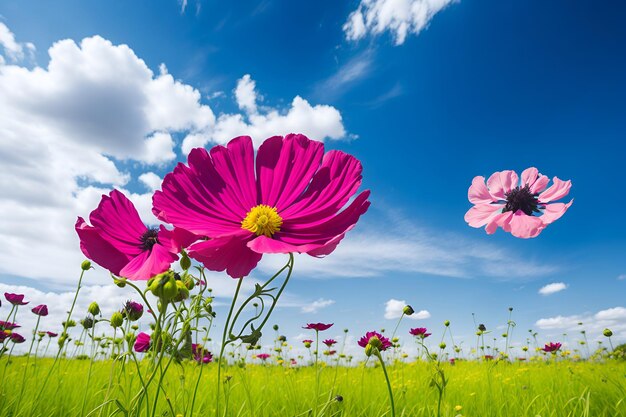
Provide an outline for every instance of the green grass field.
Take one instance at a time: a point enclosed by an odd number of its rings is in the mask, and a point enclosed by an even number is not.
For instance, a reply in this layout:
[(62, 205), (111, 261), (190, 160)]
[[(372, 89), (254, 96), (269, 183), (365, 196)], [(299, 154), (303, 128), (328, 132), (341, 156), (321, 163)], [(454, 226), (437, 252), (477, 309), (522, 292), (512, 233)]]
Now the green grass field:
[[(605, 362), (574, 362), (570, 361), (518, 363), (492, 362), (458, 362), (454, 365), (444, 364), (443, 368), (449, 381), (443, 400), (441, 416), (508, 417), (573, 417), (577, 416), (610, 417), (626, 416), (626, 362), (609, 360)], [(381, 369), (377, 367), (322, 367), (320, 396), (315, 406), (315, 369), (311, 367), (288, 368), (276, 365), (248, 365), (244, 368), (230, 366), (222, 370), (226, 396), (221, 399), (221, 414), (229, 416), (309, 416), (316, 415), (378, 417), (390, 414), (386, 384)], [(125, 415), (133, 396), (141, 389), (136, 367), (132, 362), (124, 365), (110, 361), (95, 361), (90, 382), (87, 386), (89, 360), (60, 360), (46, 388), (41, 385), (54, 360), (48, 358), (30, 362), (28, 373), (22, 385), (26, 358), (14, 356), (8, 364), (6, 358), (0, 361), (0, 371), (4, 372), (0, 393), (0, 416), (53, 416), (64, 417), (84, 415), (98, 416)], [(396, 415), (401, 416), (436, 416), (438, 392), (429, 386), (432, 369), (430, 364), (422, 362), (387, 366), (396, 401)], [(200, 366), (190, 361), (179, 365), (172, 364), (162, 385), (172, 407), (161, 392), (156, 415), (171, 416), (173, 408), (175, 415), (191, 416), (190, 403)], [(215, 415), (215, 388), (217, 365), (213, 363), (204, 366), (193, 416), (211, 416)], [(140, 371), (147, 374), (151, 365), (147, 360), (140, 364)], [(147, 415), (149, 411), (145, 401), (139, 415)], [(151, 404), (156, 393), (153, 388), (148, 396)]]

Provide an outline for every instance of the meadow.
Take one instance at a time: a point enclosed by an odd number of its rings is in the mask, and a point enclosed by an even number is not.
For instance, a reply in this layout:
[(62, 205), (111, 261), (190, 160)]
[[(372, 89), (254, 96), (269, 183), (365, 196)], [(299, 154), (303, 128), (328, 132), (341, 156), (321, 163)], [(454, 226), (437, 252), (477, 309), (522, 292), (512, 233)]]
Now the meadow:
[[(441, 416), (518, 416), (523, 417), (626, 416), (626, 362), (613, 360), (595, 362), (562, 360), (557, 362), (456, 361), (454, 365), (446, 363), (444, 368), (448, 381), (441, 409)], [(316, 370), (311, 366), (293, 367), (274, 363), (227, 366), (223, 371), (225, 394), (223, 416), (358, 416), (369, 417), (389, 415), (387, 392), (380, 369), (373, 366), (323, 366), (320, 375), (321, 390), (315, 415)], [(23, 386), (22, 378), (26, 361), (25, 357), (15, 357), (0, 363), (3, 370), (0, 416), (80, 416), (84, 397), (86, 414), (94, 416), (127, 415), (132, 396), (142, 388), (134, 366), (117, 364), (110, 360), (97, 361), (93, 366), (91, 379), (88, 384), (89, 360), (72, 359), (59, 361), (53, 380), (44, 388), (41, 383), (54, 360), (47, 357), (29, 365), (29, 376)], [(388, 368), (395, 396), (397, 416), (437, 416), (437, 391), (430, 386), (432, 367), (425, 361), (405, 363), (399, 361)], [(188, 361), (175, 366), (162, 382), (176, 416), (190, 416), (191, 395), (201, 368), (205, 367), (193, 415), (215, 415), (215, 381), (217, 369), (216, 364), (201, 365)], [(157, 415), (172, 415), (166, 398), (160, 397)], [(139, 367), (146, 374), (150, 365), (145, 360)], [(143, 407), (135, 415), (150, 415)], [(154, 388), (148, 397), (154, 397)]]

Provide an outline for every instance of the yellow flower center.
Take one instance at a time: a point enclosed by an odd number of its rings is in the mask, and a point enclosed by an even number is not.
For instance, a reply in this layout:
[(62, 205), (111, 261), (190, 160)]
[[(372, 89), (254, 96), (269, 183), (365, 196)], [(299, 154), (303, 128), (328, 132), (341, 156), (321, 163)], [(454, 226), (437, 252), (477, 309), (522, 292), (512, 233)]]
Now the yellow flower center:
[(242, 223), (242, 228), (250, 231), (254, 233), (258, 236), (263, 235), (270, 237), (275, 233), (280, 230), (283, 221), (276, 209), (276, 208), (261, 204), (252, 208), (247, 214)]

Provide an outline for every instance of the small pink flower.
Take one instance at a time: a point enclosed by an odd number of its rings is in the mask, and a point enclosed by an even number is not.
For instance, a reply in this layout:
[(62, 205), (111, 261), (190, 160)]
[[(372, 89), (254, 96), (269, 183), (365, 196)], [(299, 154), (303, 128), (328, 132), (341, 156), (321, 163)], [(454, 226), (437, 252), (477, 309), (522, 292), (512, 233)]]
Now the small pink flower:
[(263, 360), (261, 361), (266, 361), (270, 356), (269, 354), (265, 353), (261, 353), (256, 355), (257, 358)]
[(5, 330), (12, 330), (21, 326), (15, 323), (3, 321), (0, 320), (0, 331)]
[(146, 280), (169, 269), (171, 263), (178, 259), (178, 254), (181, 249), (197, 239), (195, 235), (181, 229), (168, 230), (162, 225), (158, 228), (148, 228), (142, 222), (134, 205), (119, 190), (112, 190), (108, 196), (103, 195), (99, 205), (90, 215), (89, 219), (93, 226), (88, 225), (83, 218), (79, 217), (75, 225), (75, 229), (80, 239), (80, 247), (84, 255), (116, 275), (133, 280)]
[(427, 329), (425, 328), (413, 328), (409, 330), (409, 333), (414, 336), (416, 336), (422, 339), (424, 339), (431, 335), (431, 333), (427, 333)]
[(549, 353), (555, 353), (561, 349), (562, 344), (558, 342), (556, 343), (550, 342), (549, 344), (545, 344), (544, 348), (542, 348), (543, 351)]
[(10, 340), (15, 343), (21, 343), (25, 342), (26, 339), (24, 337), (17, 333), (14, 332), (9, 335)]
[(33, 313), (39, 316), (46, 316), (48, 315), (48, 311), (47, 306), (42, 304), (35, 307), (31, 310)]
[(329, 324), (319, 323), (308, 323), (307, 325), (302, 328), (307, 329), (312, 329), (318, 331), (324, 331), (328, 329), (333, 326), (334, 323)]
[(139, 303), (132, 301), (127, 301), (124, 306), (121, 312), (122, 312), (123, 316), (127, 317), (131, 321), (137, 321), (142, 317), (143, 313), (143, 306)]
[(150, 347), (151, 336), (143, 332), (142, 332), (137, 335), (137, 337), (134, 346), (134, 350), (139, 353), (146, 352)]
[(335, 344), (338, 343), (333, 339), (327, 339), (323, 341), (324, 344), (330, 348), (331, 347)]
[(375, 342), (371, 345), (376, 348), (380, 351), (384, 351), (391, 347), (392, 345), (391, 341), (387, 338), (383, 336), (379, 333), (375, 331), (365, 333), (367, 334), (358, 340), (358, 345), (364, 348), (369, 344), (372, 344), (369, 342)]
[(47, 331), (46, 330), (46, 335), (47, 333), (48, 337), (53, 338), (58, 336), (58, 334), (53, 332)]
[(517, 173), (511, 170), (506, 170), (492, 174), (486, 182), (484, 177), (476, 176), (473, 180), (468, 192), (468, 200), (475, 205), (465, 215), (465, 221), (471, 226), (477, 228), (485, 226), (486, 234), (493, 234), (499, 226), (516, 237), (523, 238), (532, 238), (538, 236), (542, 230), (562, 216), (572, 204), (573, 200), (566, 204), (555, 201), (564, 197), (569, 193), (571, 186), (571, 181), (563, 181), (554, 176), (552, 186), (546, 188), (549, 181), (548, 177), (539, 173), (536, 168), (532, 167), (522, 171), (521, 183)]
[(25, 305), (29, 303), (24, 301), (24, 295), (22, 294), (6, 293), (5, 291), (4, 295), (7, 301), (14, 305), (14, 306), (19, 305)]
[(193, 357), (195, 361), (201, 364), (206, 364), (211, 362), (213, 358), (212, 354), (206, 349), (201, 345), (197, 344), (192, 344), (192, 347)]

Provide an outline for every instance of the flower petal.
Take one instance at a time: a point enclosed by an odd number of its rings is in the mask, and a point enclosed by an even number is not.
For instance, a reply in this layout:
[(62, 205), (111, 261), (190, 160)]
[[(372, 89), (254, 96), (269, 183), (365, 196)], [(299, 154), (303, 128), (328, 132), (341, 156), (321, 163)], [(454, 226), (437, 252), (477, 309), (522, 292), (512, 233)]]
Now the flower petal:
[(494, 234), (498, 226), (503, 228), (506, 232), (510, 232), (510, 228), (509, 223), (513, 213), (509, 211), (509, 212), (500, 213), (490, 219), (485, 228), (486, 234)]
[(290, 207), (280, 212), (286, 224), (301, 224), (324, 221), (332, 217), (344, 207), (361, 185), (362, 174), (362, 167), (360, 161), (352, 156), (340, 151), (331, 150), (324, 155), (321, 166), (314, 176), (309, 186), (302, 196)]
[(264, 141), (257, 151), (256, 168), (259, 190), (259, 202), (276, 208), (279, 212), (288, 207), (302, 194), (310, 183), (313, 176), (320, 167), (324, 153), (324, 146), (322, 142), (312, 141), (303, 135), (289, 134), (284, 139), (280, 136), (275, 136)]
[(188, 159), (189, 168), (181, 163), (163, 179), (162, 191), (156, 191), (153, 198), (153, 211), (158, 218), (162, 220), (202, 236), (215, 237), (238, 232), (241, 228), (241, 223), (249, 210), (257, 204), (256, 183), (254, 179), (254, 156), (251, 139), (247, 137), (239, 137), (230, 141), (227, 147), (217, 146), (212, 149), (210, 155), (205, 149), (199, 148), (191, 150)]
[(240, 278), (248, 275), (261, 259), (262, 255), (251, 250), (246, 245), (253, 235), (248, 231), (242, 229), (239, 233), (196, 243), (189, 247), (188, 252), (190, 257), (202, 263), (207, 269), (215, 271), (226, 271), (228, 275), (234, 278)]
[(139, 255), (134, 258), (120, 271), (119, 275), (131, 280), (147, 280), (154, 276), (167, 270), (174, 261), (178, 259), (177, 255), (170, 252), (163, 246), (159, 244), (155, 244), (150, 251), (144, 251)]
[(499, 199), (504, 200), (506, 199), (506, 194), (514, 188), (518, 186), (519, 178), (515, 171), (509, 170), (504, 170), (506, 171), (497, 172), (491, 175), (487, 181), (487, 185), (492, 196)]
[(164, 225), (160, 225), (160, 229), (158, 235), (158, 243), (173, 253), (180, 253), (181, 250), (187, 247), (199, 239), (199, 236), (181, 228), (175, 228), (171, 230), (166, 229)]
[(483, 226), (490, 222), (497, 214), (501, 213), (502, 208), (506, 205), (502, 204), (477, 204), (469, 209), (466, 213), (464, 217), (465, 221), (472, 227), (478, 228)]
[(489, 192), (485, 183), (485, 178), (481, 176), (477, 176), (472, 180), (472, 184), (468, 191), (468, 198), (471, 203), (476, 204), (488, 204), (495, 201), (491, 194)]
[(115, 247), (122, 252), (132, 257), (136, 256), (142, 251), (140, 238), (147, 231), (147, 227), (143, 223), (140, 218), (136, 209), (130, 200), (118, 190), (114, 190), (110, 192), (109, 196), (103, 195), (101, 200), (97, 208), (91, 212), (90, 217), (91, 224), (99, 230), (102, 237), (107, 240)]
[(569, 203), (565, 204), (566, 203), (555, 203), (547, 204), (544, 210), (543, 215), (539, 216), (539, 219), (546, 225), (550, 224), (559, 219), (567, 210), (572, 204), (574, 200), (572, 199)]
[(81, 250), (85, 256), (108, 270), (114, 274), (119, 275), (120, 270), (133, 258), (122, 252), (107, 240), (102, 237), (99, 230), (87, 224), (83, 218), (78, 217), (75, 228), (80, 240), (80, 246)]
[(547, 203), (553, 201), (561, 199), (569, 193), (571, 186), (571, 181), (562, 181), (557, 177), (553, 177), (553, 185), (540, 194), (538, 197), (539, 202), (543, 203)]
[(530, 187), (534, 184), (537, 179), (538, 175), (538, 169), (534, 167), (531, 167), (524, 170), (521, 177), (522, 179), (522, 186), (526, 186), (526, 185)]
[(539, 176), (535, 181), (530, 187), (530, 189), (531, 193), (536, 194), (537, 194), (543, 191), (546, 187), (549, 181), (548, 177), (544, 175), (539, 175)]
[(513, 236), (520, 238), (533, 238), (539, 235), (541, 231), (545, 228), (544, 222), (539, 217), (526, 215), (522, 210), (517, 210), (510, 220), (510, 231)]
[(281, 231), (275, 234), (272, 238), (296, 245), (309, 244), (323, 244), (341, 234), (349, 230), (367, 210), (370, 204), (368, 200), (371, 191), (367, 190), (359, 194), (351, 204), (347, 208), (330, 218), (324, 218), (314, 222), (306, 223), (300, 223), (289, 220), (284, 222), (281, 227)]

